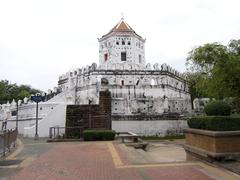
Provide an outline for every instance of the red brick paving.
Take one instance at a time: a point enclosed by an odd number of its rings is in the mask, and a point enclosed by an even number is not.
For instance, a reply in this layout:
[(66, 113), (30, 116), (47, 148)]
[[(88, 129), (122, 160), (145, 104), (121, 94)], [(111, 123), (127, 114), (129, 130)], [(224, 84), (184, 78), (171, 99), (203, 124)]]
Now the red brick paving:
[(208, 177), (201, 172), (196, 168), (193, 166), (182, 166), (180, 167), (171, 167), (151, 168), (146, 170), (149, 175), (150, 176), (151, 176), (153, 180), (160, 180), (158, 179), (171, 180), (177, 179), (186, 180), (212, 180), (212, 178)]
[(31, 180), (29, 179), (47, 180), (62, 179), (73, 180), (77, 179), (90, 180), (124, 180), (155, 179), (162, 180), (178, 180), (176, 179), (187, 180), (191, 179), (200, 180), (206, 180), (211, 179), (193, 166), (165, 167), (143, 168), (127, 168), (121, 169), (115, 168), (111, 155), (109, 151), (106, 143), (102, 142), (82, 142), (80, 143), (66, 143), (58, 144), (50, 150), (41, 156), (30, 165), (22, 170), (16, 175), (9, 179)]

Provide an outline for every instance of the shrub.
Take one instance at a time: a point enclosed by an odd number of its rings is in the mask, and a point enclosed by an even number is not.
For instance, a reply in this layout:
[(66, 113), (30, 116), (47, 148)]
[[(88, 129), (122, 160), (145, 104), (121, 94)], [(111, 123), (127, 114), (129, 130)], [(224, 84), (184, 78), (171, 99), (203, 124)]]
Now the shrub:
[(196, 117), (193, 117), (187, 121), (190, 128), (201, 129), (205, 130), (220, 131), (229, 131), (240, 130), (240, 117), (222, 116), (200, 116)]
[(112, 130), (98, 129), (92, 129), (88, 130), (84, 130), (83, 132), (83, 136), (85, 141), (103, 140), (114, 140), (116, 132)]
[(212, 101), (208, 103), (204, 109), (205, 113), (209, 116), (226, 116), (230, 115), (231, 111), (231, 107), (225, 102), (221, 101)]

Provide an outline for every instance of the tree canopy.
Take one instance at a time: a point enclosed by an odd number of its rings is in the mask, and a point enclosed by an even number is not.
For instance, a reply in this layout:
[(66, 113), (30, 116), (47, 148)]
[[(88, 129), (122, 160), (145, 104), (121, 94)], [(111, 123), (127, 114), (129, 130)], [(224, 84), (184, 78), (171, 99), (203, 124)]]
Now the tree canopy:
[(230, 97), (235, 99), (238, 104), (240, 104), (240, 44), (240, 40), (231, 40), (227, 46), (217, 43), (206, 44), (202, 46), (196, 47), (189, 52), (186, 64), (188, 70), (187, 75), (191, 83), (192, 80), (192, 87), (190, 87), (195, 95), (202, 96), (219, 99), (229, 98)]
[(27, 85), (22, 85), (18, 86), (17, 84), (12, 84), (8, 82), (10, 81), (5, 80), (1, 80), (0, 83), (0, 104), (6, 103), (8, 100), (11, 101), (13, 99), (17, 100), (22, 99), (26, 97), (28, 97), (32, 94), (35, 94), (40, 92), (39, 90), (31, 88), (31, 86)]

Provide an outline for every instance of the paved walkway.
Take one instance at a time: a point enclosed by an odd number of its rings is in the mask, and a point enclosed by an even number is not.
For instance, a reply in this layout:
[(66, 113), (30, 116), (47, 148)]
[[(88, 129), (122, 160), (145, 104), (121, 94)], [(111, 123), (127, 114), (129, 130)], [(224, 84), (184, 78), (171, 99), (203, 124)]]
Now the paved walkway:
[[(234, 179), (240, 179), (240, 177), (223, 169), (213, 167), (207, 164), (200, 162), (187, 162), (183, 161), (173, 162), (150, 163), (148, 160), (141, 162), (132, 160), (135, 159), (130, 157), (132, 152), (128, 152), (129, 150), (125, 145), (115, 142), (85, 142), (63, 143), (57, 143), (49, 144), (39, 141), (41, 142), (25, 142), (23, 151), (16, 155), (17, 160), (23, 158), (20, 164), (9, 169), (17, 170), (17, 172), (8, 173), (9, 179), (16, 179), (25, 180), (36, 179), (41, 180), (64, 179), (71, 180), (75, 179), (94, 180), (116, 180), (120, 179), (127, 180), (141, 179), (148, 180), (157, 179), (170, 180), (192, 180), (225, 179), (229, 180)], [(136, 158), (141, 158), (141, 152)], [(8, 159), (15, 159), (14, 155)], [(0, 178), (1, 176), (3, 171), (0, 170)]]

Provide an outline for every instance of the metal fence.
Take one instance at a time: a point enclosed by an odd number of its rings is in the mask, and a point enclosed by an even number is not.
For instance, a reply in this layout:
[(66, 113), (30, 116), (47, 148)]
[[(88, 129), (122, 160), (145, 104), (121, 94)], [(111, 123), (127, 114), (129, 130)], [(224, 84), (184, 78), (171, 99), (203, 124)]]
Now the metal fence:
[(54, 127), (50, 127), (49, 130), (49, 138), (52, 139), (79, 139), (83, 137), (83, 132), (84, 128), (82, 127), (77, 126), (75, 127), (62, 127), (56, 126)]
[(0, 132), (0, 156), (5, 156), (6, 154), (6, 153), (10, 152), (10, 150), (16, 146), (17, 134), (17, 128), (13, 128), (15, 129), (5, 130)]

